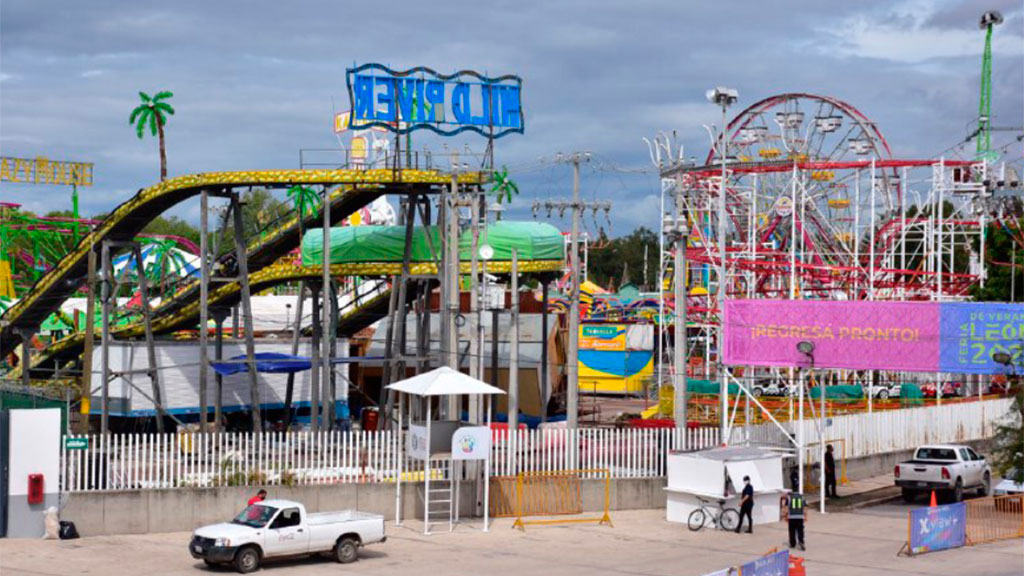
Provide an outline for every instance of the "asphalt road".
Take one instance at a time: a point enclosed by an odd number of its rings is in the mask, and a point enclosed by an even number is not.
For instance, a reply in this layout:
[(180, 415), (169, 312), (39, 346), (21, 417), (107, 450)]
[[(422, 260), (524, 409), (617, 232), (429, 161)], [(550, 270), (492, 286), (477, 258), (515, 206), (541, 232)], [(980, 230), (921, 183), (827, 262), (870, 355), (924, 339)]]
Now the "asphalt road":
[[(274, 576), (330, 574), (521, 576), (528, 574), (596, 576), (607, 575), (697, 576), (752, 560), (786, 544), (786, 527), (781, 523), (757, 527), (752, 535), (710, 531), (690, 532), (685, 526), (666, 523), (663, 509), (613, 513), (614, 527), (583, 525), (530, 527), (525, 533), (512, 529), (509, 519), (496, 522), (489, 533), (481, 533), (479, 522), (458, 527), (455, 533), (438, 532), (428, 537), (418, 533), (418, 522), (404, 527), (388, 526), (389, 542), (364, 549), (359, 562), (344, 566), (319, 558), (268, 564), (261, 573)], [(1024, 543), (1018, 539), (911, 557), (896, 556), (906, 537), (906, 504), (888, 503), (879, 506), (822, 516), (812, 512), (807, 523), (806, 573), (813, 576), (924, 575), (1020, 576), (1024, 571)], [(140, 576), (230, 574), (228, 569), (210, 569), (187, 554), (188, 533), (127, 536), (88, 537), (73, 541), (0, 540), (0, 572), (3, 576), (88, 574), (93, 575)]]

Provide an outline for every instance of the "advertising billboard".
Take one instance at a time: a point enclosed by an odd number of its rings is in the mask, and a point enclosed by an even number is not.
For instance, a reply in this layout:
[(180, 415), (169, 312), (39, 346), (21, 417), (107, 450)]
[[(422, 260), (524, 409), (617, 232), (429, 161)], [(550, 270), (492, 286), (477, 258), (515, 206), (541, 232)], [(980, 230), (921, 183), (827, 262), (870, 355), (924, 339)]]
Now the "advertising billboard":
[(807, 341), (814, 343), (813, 360), (817, 368), (871, 369), (988, 374), (1007, 372), (1007, 368), (995, 362), (992, 356), (998, 352), (1008, 353), (1017, 364), (1024, 340), (1024, 305), (1001, 303), (957, 303), (857, 301), (734, 300), (725, 302), (723, 359), (727, 365), (808, 366), (810, 359), (796, 350), (796, 343)]

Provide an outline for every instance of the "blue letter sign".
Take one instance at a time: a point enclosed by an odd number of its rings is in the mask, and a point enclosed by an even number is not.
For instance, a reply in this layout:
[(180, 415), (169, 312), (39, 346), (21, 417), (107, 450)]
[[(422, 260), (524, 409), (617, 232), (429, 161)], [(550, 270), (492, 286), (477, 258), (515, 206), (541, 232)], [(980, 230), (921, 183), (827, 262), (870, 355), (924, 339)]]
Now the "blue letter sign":
[(443, 135), (453, 135), (465, 131), (473, 131), (496, 139), (511, 133), (524, 133), (524, 119), (521, 104), (521, 92), (522, 80), (517, 76), (509, 75), (491, 78), (472, 71), (461, 71), (447, 76), (423, 67), (402, 71), (396, 71), (379, 64), (365, 64), (347, 70), (347, 83), (352, 106), (349, 128), (358, 130), (374, 127), (382, 127), (402, 135), (418, 129), (428, 129)]

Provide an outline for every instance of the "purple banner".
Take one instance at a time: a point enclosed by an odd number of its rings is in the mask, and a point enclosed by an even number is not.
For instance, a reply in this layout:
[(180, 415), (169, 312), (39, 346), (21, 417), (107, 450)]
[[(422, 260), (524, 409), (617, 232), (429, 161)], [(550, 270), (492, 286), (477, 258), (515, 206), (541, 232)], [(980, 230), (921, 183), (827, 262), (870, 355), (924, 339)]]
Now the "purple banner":
[(909, 515), (910, 529), (910, 539), (909, 546), (911, 555), (964, 546), (966, 542), (966, 503), (959, 503), (933, 507), (918, 508), (911, 511)]
[(725, 340), (723, 359), (727, 365), (804, 366), (809, 364), (808, 358), (797, 350), (797, 343), (808, 340), (814, 344), (814, 364), (818, 367), (854, 369), (884, 369), (914, 371), (935, 371), (939, 364), (939, 307), (937, 303), (809, 301), (782, 300), (726, 300), (724, 318)]

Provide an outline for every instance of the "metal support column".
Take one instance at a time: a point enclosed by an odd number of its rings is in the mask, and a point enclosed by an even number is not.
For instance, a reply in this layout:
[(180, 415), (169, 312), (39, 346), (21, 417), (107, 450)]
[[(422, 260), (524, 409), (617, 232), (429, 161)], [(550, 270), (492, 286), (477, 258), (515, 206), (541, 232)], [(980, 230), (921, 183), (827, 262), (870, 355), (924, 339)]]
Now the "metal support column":
[(209, 192), (205, 189), (201, 191), (200, 204), (200, 268), (199, 339), (199, 382), (200, 432), (204, 434), (207, 430), (208, 396), (208, 372), (209, 368), (208, 347), (208, 303), (210, 271), (210, 257), (208, 243), (209, 230), (208, 217), (209, 209), (208, 202)]
[(132, 252), (137, 264), (137, 276), (143, 316), (145, 338), (147, 353), (147, 368), (152, 387), (152, 392), (156, 415), (156, 427), (159, 434), (164, 432), (164, 421), (165, 412), (162, 399), (152, 326), (152, 314), (148, 291), (148, 280), (146, 276), (144, 262), (139, 244), (135, 243), (132, 247)]
[[(251, 305), (246, 246), (243, 229), (242, 206), (237, 193), (233, 193), (231, 197), (238, 276), (241, 292), (241, 310), (244, 333), (250, 390), (250, 404), (253, 432), (258, 432), (262, 430), (258, 384), (258, 376), (256, 367), (252, 309)], [(204, 324), (203, 333), (207, 329)]]

